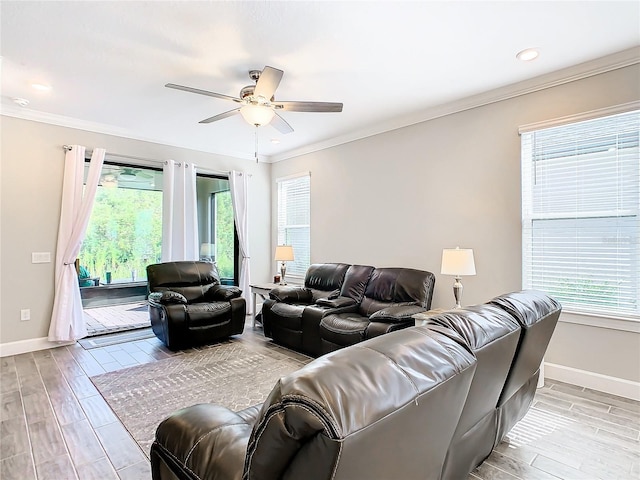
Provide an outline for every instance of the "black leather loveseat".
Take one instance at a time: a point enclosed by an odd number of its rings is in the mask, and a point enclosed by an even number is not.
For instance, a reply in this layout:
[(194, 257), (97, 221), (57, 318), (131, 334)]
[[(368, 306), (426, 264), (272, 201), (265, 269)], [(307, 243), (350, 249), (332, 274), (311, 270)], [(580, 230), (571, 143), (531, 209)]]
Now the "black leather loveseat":
[(175, 261), (146, 266), (149, 290), (148, 305), (152, 330), (156, 336), (172, 350), (176, 350), (214, 342), (243, 332), (245, 321), (246, 303), (238, 287), (221, 285), (216, 266), (212, 262), (196, 261)]
[(486, 304), (452, 311), (433, 317), (424, 325), (393, 332), (321, 356), (299, 370), (280, 379), (264, 403), (235, 413), (219, 405), (200, 404), (177, 411), (159, 425), (151, 452), (153, 480), (186, 479), (247, 480), (303, 479), (308, 480), (383, 480), (466, 479), (469, 473), (486, 458), (507, 433), (527, 412), (534, 397), (541, 362), (560, 314), (560, 305), (540, 292), (524, 291), (498, 297)]
[(406, 268), (376, 268), (371, 266), (336, 263), (312, 264), (306, 272), (304, 286), (283, 286), (272, 290), (262, 309), (264, 333), (276, 343), (312, 356), (316, 356), (415, 324), (411, 315), (430, 309), (435, 281), (435, 276), (430, 272)]

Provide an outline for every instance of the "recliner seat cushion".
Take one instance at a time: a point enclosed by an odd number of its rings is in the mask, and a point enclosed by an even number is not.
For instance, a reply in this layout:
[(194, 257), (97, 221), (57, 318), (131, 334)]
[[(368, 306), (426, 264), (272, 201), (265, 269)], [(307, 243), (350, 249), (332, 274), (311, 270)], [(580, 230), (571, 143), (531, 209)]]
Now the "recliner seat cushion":
[(355, 313), (346, 313), (342, 314), (330, 314), (323, 318), (320, 323), (320, 335), (323, 340), (342, 346), (352, 345), (361, 342), (365, 339), (365, 332), (370, 322), (367, 318)]
[[(204, 303), (192, 304), (185, 306), (186, 310), (189, 327), (207, 326), (208, 327), (229, 323), (230, 319), (229, 314), (231, 310), (231, 306), (229, 302), (213, 302), (209, 303)], [(221, 319), (218, 321), (214, 320), (217, 318)]]

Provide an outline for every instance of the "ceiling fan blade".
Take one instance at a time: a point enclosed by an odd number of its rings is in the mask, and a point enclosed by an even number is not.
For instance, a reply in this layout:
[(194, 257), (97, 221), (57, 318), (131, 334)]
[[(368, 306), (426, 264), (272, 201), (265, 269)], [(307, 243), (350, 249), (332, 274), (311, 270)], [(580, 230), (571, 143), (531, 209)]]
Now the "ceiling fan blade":
[(234, 115), (239, 113), (240, 109), (238, 108), (233, 110), (232, 110), (216, 115), (200, 121), (199, 123), (204, 124), (206, 124), (214, 122)]
[(265, 66), (256, 84), (254, 92), (254, 96), (261, 96), (268, 100), (272, 98), (282, 78), (284, 71), (269, 66)]
[(342, 112), (343, 104), (335, 102), (318, 102), (296, 101), (279, 101), (274, 103), (275, 108), (288, 111), (305, 112)]
[(212, 97), (217, 98), (234, 101), (235, 102), (241, 102), (241, 99), (239, 98), (217, 93), (199, 89), (180, 85), (170, 83), (166, 83), (165, 87), (184, 91)]
[(294, 130), (281, 116), (276, 113), (270, 123), (276, 129), (283, 134), (292, 133)]

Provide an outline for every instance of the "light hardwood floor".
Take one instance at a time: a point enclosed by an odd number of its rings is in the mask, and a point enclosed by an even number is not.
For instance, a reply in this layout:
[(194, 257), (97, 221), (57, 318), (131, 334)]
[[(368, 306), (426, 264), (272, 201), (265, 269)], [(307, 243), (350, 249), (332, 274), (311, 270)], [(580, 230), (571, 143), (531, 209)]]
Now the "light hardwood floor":
[[(148, 460), (90, 381), (89, 376), (182, 354), (170, 352), (156, 338), (87, 350), (78, 344), (0, 359), (0, 479), (5, 480), (50, 479), (57, 480), (122, 479), (149, 480), (151, 476)], [(510, 433), (508, 439), (496, 448), (490, 457), (469, 476), (469, 480), (559, 479), (574, 480), (594, 479), (611, 480), (640, 479), (640, 403), (627, 399), (548, 380), (538, 392), (530, 412)], [(241, 340), (250, 342), (266, 343), (259, 327), (253, 330), (248, 322)]]

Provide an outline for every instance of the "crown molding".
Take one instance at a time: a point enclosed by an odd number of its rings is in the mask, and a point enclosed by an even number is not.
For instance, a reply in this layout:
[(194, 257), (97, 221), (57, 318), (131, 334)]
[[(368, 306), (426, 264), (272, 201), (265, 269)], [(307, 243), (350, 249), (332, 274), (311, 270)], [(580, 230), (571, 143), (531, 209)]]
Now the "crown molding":
[(360, 129), (347, 134), (271, 156), (268, 161), (276, 162), (311, 153), (405, 127), (490, 104), (550, 88), (640, 63), (640, 47), (633, 47), (620, 52), (569, 67), (533, 78), (495, 89), (448, 103), (435, 106), (414, 114), (394, 118), (388, 121)]
[[(616, 53), (533, 78), (447, 103), (435, 106), (422, 111), (394, 118), (387, 121), (372, 125), (335, 137), (270, 156), (260, 155), (260, 160), (265, 163), (272, 163), (300, 156), (387, 132), (490, 104), (564, 84), (640, 63), (640, 47), (634, 47)], [(2, 115), (71, 128), (193, 150), (192, 146), (179, 143), (168, 143), (165, 139), (145, 137), (123, 128), (28, 109), (3, 103), (0, 113)], [(253, 156), (245, 152), (230, 150), (205, 149), (201, 152), (249, 160), (254, 160)]]
[[(187, 144), (175, 143), (170, 143), (162, 139), (142, 136), (132, 131), (111, 125), (88, 121), (45, 112), (28, 109), (13, 105), (3, 104), (0, 111), (0, 115), (65, 127), (102, 134), (115, 136), (180, 148), (195, 150), (193, 147)], [(229, 150), (221, 150), (208, 149), (196, 151), (236, 158), (250, 160), (255, 160), (254, 155), (244, 152)], [(268, 162), (268, 158), (260, 155), (260, 161)]]

